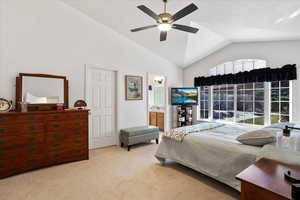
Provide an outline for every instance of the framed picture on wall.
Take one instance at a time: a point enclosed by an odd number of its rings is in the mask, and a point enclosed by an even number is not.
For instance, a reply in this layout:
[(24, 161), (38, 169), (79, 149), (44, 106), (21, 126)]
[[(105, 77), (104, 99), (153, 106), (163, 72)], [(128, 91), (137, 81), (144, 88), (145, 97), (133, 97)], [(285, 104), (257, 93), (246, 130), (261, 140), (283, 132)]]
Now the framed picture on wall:
[(143, 100), (143, 77), (141, 76), (126, 75), (125, 78), (125, 90), (126, 100)]

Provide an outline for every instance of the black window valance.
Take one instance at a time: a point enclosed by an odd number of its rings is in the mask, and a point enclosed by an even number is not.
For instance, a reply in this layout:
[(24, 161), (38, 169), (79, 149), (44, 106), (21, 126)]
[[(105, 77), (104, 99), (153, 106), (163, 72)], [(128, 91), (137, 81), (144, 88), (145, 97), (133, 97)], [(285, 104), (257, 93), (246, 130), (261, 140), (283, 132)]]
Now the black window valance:
[(241, 72), (234, 74), (219, 75), (215, 76), (205, 77), (196, 77), (194, 81), (194, 85), (195, 87), (206, 86), (218, 85), (227, 84), (240, 84), (244, 83), (261, 82), (270, 82), (277, 81), (292, 80), (296, 80), (297, 78), (297, 71), (296, 64), (290, 64), (284, 66), (280, 68), (268, 68), (256, 69), (251, 71)]

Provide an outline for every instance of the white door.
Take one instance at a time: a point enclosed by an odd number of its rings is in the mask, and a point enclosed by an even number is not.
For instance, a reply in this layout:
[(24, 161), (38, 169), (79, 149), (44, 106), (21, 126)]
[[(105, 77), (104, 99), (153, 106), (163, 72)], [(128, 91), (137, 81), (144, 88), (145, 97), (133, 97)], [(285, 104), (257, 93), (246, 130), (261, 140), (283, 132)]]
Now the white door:
[(89, 133), (89, 139), (90, 149), (92, 149), (115, 145), (117, 144), (115, 121), (116, 101), (115, 103), (116, 87), (116, 72), (112, 71), (89, 67), (86, 67), (86, 92), (88, 105), (91, 110), (90, 126)]

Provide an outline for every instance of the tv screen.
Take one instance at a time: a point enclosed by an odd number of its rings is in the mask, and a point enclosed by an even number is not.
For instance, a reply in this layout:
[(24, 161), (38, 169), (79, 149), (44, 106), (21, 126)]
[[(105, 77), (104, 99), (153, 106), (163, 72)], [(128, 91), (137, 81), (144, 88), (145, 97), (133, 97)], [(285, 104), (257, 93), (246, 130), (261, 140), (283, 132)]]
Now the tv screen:
[(197, 105), (198, 103), (198, 89), (196, 88), (172, 88), (171, 91), (171, 101), (172, 105)]

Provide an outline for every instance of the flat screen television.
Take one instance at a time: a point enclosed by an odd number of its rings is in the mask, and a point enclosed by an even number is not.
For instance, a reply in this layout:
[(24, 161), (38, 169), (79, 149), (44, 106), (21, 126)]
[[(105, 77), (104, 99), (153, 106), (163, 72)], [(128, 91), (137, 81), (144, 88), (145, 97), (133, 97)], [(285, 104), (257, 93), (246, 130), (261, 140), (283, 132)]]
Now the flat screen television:
[(172, 88), (171, 91), (171, 104), (174, 105), (197, 105), (198, 103), (198, 89), (196, 88)]

